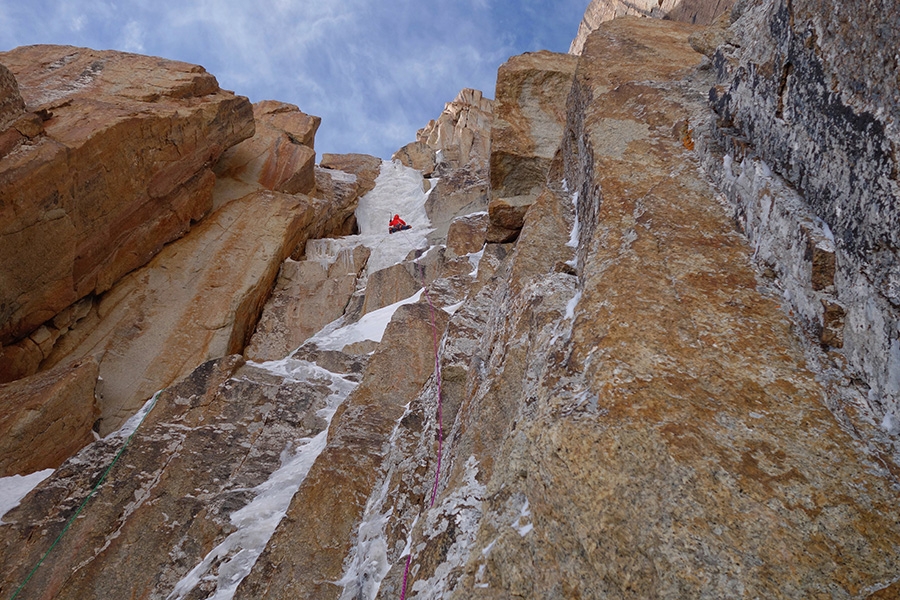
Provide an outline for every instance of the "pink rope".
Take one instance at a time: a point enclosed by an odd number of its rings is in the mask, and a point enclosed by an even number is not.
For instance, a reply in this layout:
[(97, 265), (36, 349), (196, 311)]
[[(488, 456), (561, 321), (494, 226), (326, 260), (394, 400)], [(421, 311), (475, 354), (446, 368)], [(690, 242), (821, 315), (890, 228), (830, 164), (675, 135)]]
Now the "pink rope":
[[(435, 373), (438, 391), (437, 406), (438, 451), (437, 456), (437, 463), (434, 482), (430, 499), (429, 509), (434, 506), (441, 472), (443, 435), (442, 424), (442, 386), (437, 331), (434, 306), (429, 295), (422, 265), (417, 263), (422, 281), (426, 299), (430, 308), (430, 312), (435, 363)], [(407, 583), (412, 559), (412, 548), (407, 556), (400, 600), (405, 600)]]
[(401, 600), (405, 600), (406, 590), (408, 577), (411, 561), (412, 555), (410, 550), (410, 555), (407, 555), (406, 565), (404, 573), (402, 587)]

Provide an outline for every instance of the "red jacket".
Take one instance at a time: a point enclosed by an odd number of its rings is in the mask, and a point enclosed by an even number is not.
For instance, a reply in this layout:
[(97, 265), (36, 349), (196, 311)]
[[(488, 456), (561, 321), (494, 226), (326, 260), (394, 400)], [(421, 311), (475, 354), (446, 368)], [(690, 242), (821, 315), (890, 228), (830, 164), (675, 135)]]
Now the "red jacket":
[(399, 217), (400, 216), (395, 214), (393, 218), (390, 222), (389, 225), (391, 227), (400, 226), (404, 226), (407, 224)]

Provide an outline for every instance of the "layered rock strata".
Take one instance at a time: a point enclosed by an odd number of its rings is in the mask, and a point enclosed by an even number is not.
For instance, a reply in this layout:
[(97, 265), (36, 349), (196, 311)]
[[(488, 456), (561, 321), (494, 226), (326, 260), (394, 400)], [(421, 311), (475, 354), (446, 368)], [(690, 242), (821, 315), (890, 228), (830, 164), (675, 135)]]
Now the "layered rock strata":
[[(208, 145), (210, 162), (223, 155), (216, 164), (202, 164), (203, 193), (181, 190), (185, 201), (202, 203), (204, 212), (212, 208), (215, 212), (186, 236), (164, 248), (149, 264), (116, 281), (106, 293), (92, 295), (67, 308), (20, 343), (4, 349), (9, 374), (16, 376), (93, 356), (103, 383), (98, 388), (100, 415), (99, 430), (104, 434), (115, 429), (153, 393), (185, 375), (202, 361), (244, 351), (285, 257), (301, 252), (306, 240), (344, 226), (355, 207), (356, 187), (348, 191), (327, 184), (320, 200), (303, 194), (316, 192), (314, 137), (321, 119), (303, 113), (294, 105), (268, 101), (253, 106), (256, 125), (248, 125), (253, 136), (235, 145), (248, 127), (236, 117), (229, 123), (224, 113), (218, 126), (232, 131), (233, 140), (200, 135), (202, 121), (187, 130), (184, 119), (205, 117), (231, 96), (210, 86), (216, 81), (196, 67), (113, 53), (100, 55), (97, 71), (118, 94), (108, 101), (119, 112), (141, 108), (138, 100), (154, 108), (146, 112), (158, 120), (161, 136), (171, 127)], [(123, 64), (173, 70), (170, 93), (194, 112), (164, 102), (156, 95), (131, 99), (143, 89), (123, 78)], [(133, 143), (154, 147), (153, 140), (139, 138), (125, 143), (118, 138), (104, 138), (104, 116), (113, 122), (131, 122), (111, 110), (93, 116), (99, 124), (91, 140), (110, 144), (105, 152), (130, 156)], [(23, 85), (38, 86), (30, 92), (71, 94), (59, 80), (44, 84), (23, 65)], [(104, 100), (104, 87), (89, 87), (78, 102)], [(139, 230), (160, 247), (169, 239), (155, 239), (151, 215)], [(181, 138), (170, 136), (158, 141), (178, 153)], [(189, 157), (172, 163), (168, 170), (193, 168)], [(86, 51), (75, 51), (62, 65), (76, 64)], [(185, 113), (166, 124), (163, 109)], [(201, 98), (193, 98), (184, 79), (200, 89)], [(139, 202), (141, 178), (137, 173), (132, 183)], [(92, 197), (77, 195), (79, 202), (88, 203)], [(64, 110), (75, 105), (67, 95)], [(141, 119), (134, 120), (133, 127), (141, 127)], [(154, 84), (153, 78), (145, 84), (149, 90)]]
[[(0, 60), (15, 77), (27, 108), (41, 117), (36, 129), (0, 160), (0, 195), (4, 200), (0, 213), (0, 295), (0, 342), (5, 346), (18, 342), (82, 297), (107, 291), (121, 276), (148, 262), (167, 243), (179, 237), (211, 209), (214, 177), (211, 168), (225, 149), (254, 134), (251, 106), (245, 98), (220, 90), (214, 77), (197, 66), (149, 57), (60, 46), (30, 46), (0, 54)], [(33, 372), (36, 366), (27, 357), (47, 354), (30, 352), (38, 341), (2, 354), (4, 378), (8, 380)]]

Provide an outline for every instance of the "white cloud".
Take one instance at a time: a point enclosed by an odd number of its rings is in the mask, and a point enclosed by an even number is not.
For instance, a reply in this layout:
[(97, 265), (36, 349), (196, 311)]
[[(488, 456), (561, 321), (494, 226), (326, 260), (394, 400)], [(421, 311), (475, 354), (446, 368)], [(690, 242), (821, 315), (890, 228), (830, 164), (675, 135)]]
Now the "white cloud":
[(70, 27), (73, 32), (79, 32), (83, 30), (87, 21), (86, 17), (83, 15), (79, 15), (72, 19)]
[(137, 53), (143, 53), (145, 49), (143, 41), (144, 37), (142, 26), (136, 21), (132, 20), (125, 25), (121, 33), (117, 46), (125, 51)]
[[(275, 99), (296, 104), (304, 111), (323, 117), (316, 145), (318, 152), (366, 152), (385, 157), (407, 142), (464, 87), (475, 87), (492, 97), (497, 67), (513, 54), (538, 48), (525, 46), (520, 40), (532, 40), (549, 25), (540, 19), (524, 20), (529, 13), (542, 10), (549, 17), (560, 12), (559, 5), (532, 0), (470, 0), (462, 3), (437, 0), (269, 0), (253, 3), (242, 0), (155, 0), (151, 3), (135, 0), (112, 3), (93, 0), (0, 0), (0, 50), (30, 43), (62, 43), (134, 51), (204, 65), (224, 87), (255, 100)], [(576, 31), (580, 13), (571, 17), (571, 36)], [(564, 50), (569, 45), (570, 36), (557, 45)], [(566, 3), (586, 4), (586, 0), (566, 0)]]

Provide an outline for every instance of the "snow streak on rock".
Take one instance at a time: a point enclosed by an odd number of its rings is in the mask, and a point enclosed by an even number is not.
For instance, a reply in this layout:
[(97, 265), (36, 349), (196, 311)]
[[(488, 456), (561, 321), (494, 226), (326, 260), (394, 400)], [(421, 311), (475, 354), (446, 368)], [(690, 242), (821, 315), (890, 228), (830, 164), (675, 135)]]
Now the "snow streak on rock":
[[(281, 456), (282, 465), (264, 482), (255, 488), (257, 494), (253, 501), (231, 515), (231, 522), (237, 529), (215, 548), (175, 586), (167, 600), (183, 600), (203, 581), (217, 581), (216, 591), (210, 600), (231, 600), (239, 585), (250, 572), (286, 512), (291, 501), (317, 458), (326, 446), (328, 427), (315, 436), (299, 440), (293, 450), (285, 449)], [(288, 358), (257, 365), (287, 379), (299, 380), (325, 377), (331, 380), (332, 393), (327, 399), (327, 406), (318, 413), (329, 423), (339, 405), (357, 385), (312, 363)]]
[[(470, 456), (465, 465), (464, 484), (444, 497), (439, 505), (429, 511), (426, 515), (423, 534), (426, 538), (433, 539), (447, 530), (453, 519), (457, 533), (456, 538), (447, 551), (446, 558), (435, 570), (433, 576), (426, 580), (417, 580), (411, 589), (422, 600), (443, 598), (450, 589), (449, 578), (452, 572), (464, 564), (474, 544), (482, 514), (482, 502), (486, 487), (477, 481), (478, 461), (474, 456)], [(426, 544), (422, 543), (414, 552), (424, 550)]]

